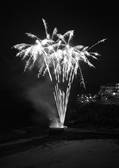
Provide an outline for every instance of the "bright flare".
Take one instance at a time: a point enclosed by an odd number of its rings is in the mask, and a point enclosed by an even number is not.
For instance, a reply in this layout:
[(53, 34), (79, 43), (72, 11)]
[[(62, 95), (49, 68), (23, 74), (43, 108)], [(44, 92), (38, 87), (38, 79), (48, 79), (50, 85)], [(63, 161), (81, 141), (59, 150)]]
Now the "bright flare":
[[(79, 68), (80, 72), (80, 74), (81, 82), (85, 88), (85, 84), (80, 65), (80, 61), (82, 61), (88, 64), (89, 66), (94, 67), (92, 63), (89, 60), (90, 57), (96, 59), (98, 58), (96, 57), (100, 55), (96, 52), (89, 52), (90, 49), (96, 45), (100, 43), (105, 41), (105, 39), (99, 41), (93, 45), (89, 47), (85, 47), (82, 45), (72, 46), (71, 47), (70, 42), (73, 36), (74, 32), (73, 30), (68, 31), (64, 34), (59, 34), (57, 28), (54, 28), (53, 32), (51, 36), (50, 35), (47, 30), (47, 25), (45, 20), (43, 18), (43, 22), (45, 29), (46, 37), (45, 39), (41, 39), (38, 37), (30, 33), (26, 33), (27, 35), (35, 40), (35, 44), (26, 44), (24, 43), (15, 45), (14, 48), (19, 50), (19, 51), (16, 56), (22, 57), (23, 61), (25, 58), (26, 62), (25, 69), (31, 69), (36, 65), (38, 68), (38, 77), (41, 75), (45, 75), (46, 72), (48, 72), (50, 79), (54, 86), (54, 97), (59, 117), (59, 120), (55, 127), (59, 127), (63, 128), (65, 119), (68, 102), (69, 97), (70, 93), (71, 85), (73, 81), (75, 75), (77, 75), (77, 71)], [(64, 84), (67, 87), (63, 87)]]

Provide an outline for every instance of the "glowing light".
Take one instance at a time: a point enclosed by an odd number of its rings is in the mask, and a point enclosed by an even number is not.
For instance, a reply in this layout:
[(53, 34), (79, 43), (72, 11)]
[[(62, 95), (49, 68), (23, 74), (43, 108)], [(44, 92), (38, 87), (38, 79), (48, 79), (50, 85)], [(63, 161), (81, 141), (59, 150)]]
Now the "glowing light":
[[(38, 77), (41, 75), (45, 75), (46, 72), (48, 72), (50, 79), (54, 86), (54, 97), (59, 117), (59, 123), (55, 124), (57, 128), (58, 127), (59, 127), (63, 128), (64, 126), (65, 117), (70, 93), (71, 85), (73, 81), (75, 75), (77, 75), (77, 71), (79, 68), (81, 81), (85, 88), (85, 84), (80, 65), (80, 61), (82, 61), (88, 64), (89, 66), (94, 67), (92, 63), (89, 60), (90, 56), (91, 57), (95, 59), (100, 55), (96, 52), (89, 52), (90, 49), (96, 45), (100, 43), (105, 41), (105, 39), (103, 39), (99, 41), (93, 45), (89, 47), (85, 47), (82, 45), (72, 46), (71, 47), (70, 42), (73, 36), (74, 32), (73, 30), (68, 31), (64, 34), (59, 34), (57, 28), (54, 28), (52, 35), (48, 33), (46, 21), (43, 18), (43, 22), (45, 29), (46, 37), (45, 39), (41, 39), (35, 35), (34, 35), (30, 33), (26, 33), (29, 37), (34, 39), (36, 43), (32, 44), (26, 44), (24, 43), (15, 45), (14, 48), (19, 50), (17, 51), (19, 51), (16, 56), (22, 57), (23, 61), (25, 58), (26, 62), (25, 69), (32, 69), (36, 64), (38, 68)], [(61, 87), (63, 84), (66, 85), (65, 89)]]

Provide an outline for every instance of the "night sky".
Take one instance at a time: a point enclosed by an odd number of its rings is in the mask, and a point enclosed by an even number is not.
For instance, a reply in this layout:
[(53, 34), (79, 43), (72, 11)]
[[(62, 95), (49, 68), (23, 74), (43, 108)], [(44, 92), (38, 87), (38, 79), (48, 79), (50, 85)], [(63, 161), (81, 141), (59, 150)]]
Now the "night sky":
[[(33, 1), (25, 3), (26, 2), (17, 1), (14, 3), (9, 3), (1, 4), (0, 17), (1, 26), (0, 27), (1, 31), (0, 38), (1, 45), (0, 54), (1, 57), (0, 62), (0, 92), (1, 108), (0, 106), (2, 124), (7, 122), (6, 116), (13, 118), (18, 117), (16, 111), (25, 108), (25, 103), (29, 103), (26, 100), (24, 104), (24, 91), (28, 85), (33, 86), (33, 82), (38, 82), (36, 78), (38, 74), (31, 72), (23, 72), (24, 66), (23, 62), (19, 59), (15, 57), (16, 53), (12, 46), (18, 43), (27, 42), (25, 43), (30, 43), (31, 41), (25, 34), (26, 32), (30, 32), (37, 35), (42, 38), (46, 37), (45, 36), (44, 27), (43, 28), (42, 18), (46, 19), (48, 25), (48, 29), (50, 33), (56, 25), (60, 33), (64, 33), (68, 30), (75, 29), (75, 34), (72, 41), (72, 45), (82, 44), (83, 45), (91, 45), (101, 39), (107, 38), (106, 42), (95, 47), (92, 51), (96, 51), (101, 54), (101, 56), (98, 61), (92, 61), (96, 67), (96, 69), (89, 68), (86, 64), (82, 64), (82, 68), (86, 83), (87, 90), (92, 91), (99, 89), (100, 85), (111, 83), (119, 82), (119, 76), (118, 74), (119, 70), (118, 61), (119, 63), (118, 47), (119, 23), (117, 4), (110, 2), (104, 4), (100, 1), (96, 1), (95, 3), (83, 2), (76, 2), (72, 1), (68, 2), (64, 1), (57, 1), (48, 2), (44, 0), (37, 3)], [(73, 87), (78, 89), (79, 83)], [(10, 114), (10, 110), (14, 111), (14, 115)], [(32, 108), (29, 106), (29, 110)]]

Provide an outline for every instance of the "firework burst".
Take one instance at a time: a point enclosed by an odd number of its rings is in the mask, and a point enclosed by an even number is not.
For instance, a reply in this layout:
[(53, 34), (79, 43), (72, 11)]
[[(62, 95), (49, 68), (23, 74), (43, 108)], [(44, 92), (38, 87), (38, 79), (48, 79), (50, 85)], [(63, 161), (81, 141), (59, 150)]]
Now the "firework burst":
[[(91, 57), (95, 59), (100, 55), (96, 52), (90, 52), (89, 50), (96, 45), (100, 43), (105, 41), (105, 39), (101, 40), (89, 47), (81, 45), (73, 46), (70, 45), (70, 41), (71, 41), (74, 34), (73, 30), (68, 31), (64, 34), (59, 34), (57, 28), (54, 28), (52, 35), (48, 33), (46, 21), (43, 19), (44, 28), (45, 28), (46, 37), (43, 39), (41, 39), (35, 35), (30, 33), (26, 33), (30, 38), (34, 39), (34, 44), (27, 44), (23, 43), (15, 45), (14, 48), (18, 50), (18, 52), (16, 56), (20, 57), (24, 60), (26, 61), (25, 67), (25, 71), (27, 69), (32, 69), (36, 64), (38, 68), (38, 77), (41, 75), (45, 75), (46, 72), (48, 72), (50, 79), (54, 86), (54, 97), (59, 117), (59, 121), (56, 123), (58, 124), (53, 127), (64, 127), (64, 124), (68, 101), (70, 93), (71, 85), (73, 81), (74, 77), (77, 73), (78, 69), (80, 70), (80, 77), (84, 87), (85, 87), (85, 84), (80, 65), (81, 60), (82, 61), (86, 63), (91, 67), (95, 67), (94, 66), (89, 60), (90, 56)], [(61, 88), (62, 84), (66, 84), (66, 85), (65, 89)]]

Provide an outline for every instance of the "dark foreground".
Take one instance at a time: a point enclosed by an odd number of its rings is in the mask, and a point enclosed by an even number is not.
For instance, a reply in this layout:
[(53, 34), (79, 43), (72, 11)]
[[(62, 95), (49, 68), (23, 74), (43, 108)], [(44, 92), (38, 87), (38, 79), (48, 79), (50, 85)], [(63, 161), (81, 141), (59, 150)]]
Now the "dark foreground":
[(93, 168), (103, 168), (119, 167), (119, 135), (118, 131), (99, 130), (101, 131), (91, 130), (71, 129), (67, 129), (63, 131), (57, 131), (55, 130), (51, 131), (47, 130), (41, 135), (28, 136), (20, 138), (21, 137), (4, 142), (1, 142), (0, 147), (0, 168), (41, 168), (39, 167), (46, 168), (64, 168), (68, 167), (75, 168), (85, 168), (89, 167)]
[(91, 104), (83, 106), (80, 106), (77, 104), (74, 105), (75, 108), (68, 111), (66, 121), (66, 125), (68, 125), (68, 129), (57, 130), (49, 129), (45, 127), (42, 128), (30, 125), (25, 127), (12, 127), (8, 130), (9, 129), (1, 129), (0, 134), (0, 168), (67, 168), (85, 168), (89, 167), (94, 168), (112, 168), (119, 167), (119, 106), (113, 105), (109, 105)]

